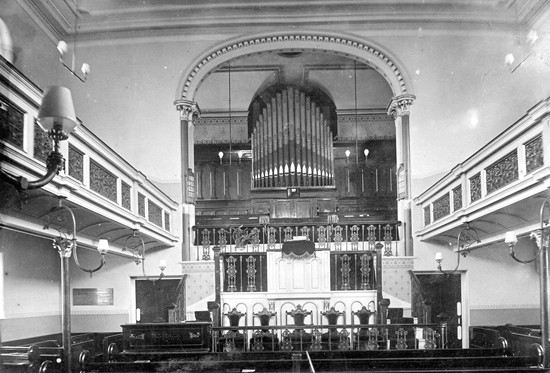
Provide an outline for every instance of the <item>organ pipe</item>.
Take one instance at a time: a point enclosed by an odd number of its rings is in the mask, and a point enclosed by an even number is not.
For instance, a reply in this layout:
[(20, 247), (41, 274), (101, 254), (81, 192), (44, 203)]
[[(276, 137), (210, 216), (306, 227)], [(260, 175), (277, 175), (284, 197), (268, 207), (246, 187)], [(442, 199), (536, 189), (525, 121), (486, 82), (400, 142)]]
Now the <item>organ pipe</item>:
[(253, 160), (252, 164), (253, 186), (257, 188), (315, 187), (329, 187), (334, 185), (334, 168), (332, 134), (329, 123), (321, 107), (310, 96), (295, 88), (287, 88), (273, 95), (266, 103), (255, 123), (251, 138)]

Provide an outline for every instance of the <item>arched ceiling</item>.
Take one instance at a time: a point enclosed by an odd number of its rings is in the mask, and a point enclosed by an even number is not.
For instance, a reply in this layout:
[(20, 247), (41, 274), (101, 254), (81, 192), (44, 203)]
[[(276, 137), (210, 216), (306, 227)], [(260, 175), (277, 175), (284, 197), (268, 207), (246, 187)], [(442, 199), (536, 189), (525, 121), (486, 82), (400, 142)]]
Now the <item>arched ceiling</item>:
[[(323, 0), (282, 1), (276, 0), (237, 1), (219, 0), (75, 0), (20, 0), (44, 22), (51, 34), (61, 37), (72, 34), (78, 22), (78, 34), (89, 39), (103, 39), (115, 37), (138, 37), (145, 32), (149, 35), (153, 32), (162, 35), (175, 35), (211, 32), (219, 32), (223, 29), (238, 29), (242, 32), (259, 27), (275, 27), (282, 29), (287, 26), (329, 26), (334, 30), (353, 29), (354, 24), (372, 24), (373, 28), (384, 23), (393, 23), (397, 29), (408, 23), (420, 23), (427, 25), (445, 24), (447, 29), (451, 23), (458, 28), (516, 28), (522, 24), (524, 28), (537, 27), (541, 13), (548, 11), (548, 2), (544, 0), (428, 0), (421, 1), (401, 0), (343, 0), (339, 1)], [(80, 16), (76, 23), (75, 15)]]

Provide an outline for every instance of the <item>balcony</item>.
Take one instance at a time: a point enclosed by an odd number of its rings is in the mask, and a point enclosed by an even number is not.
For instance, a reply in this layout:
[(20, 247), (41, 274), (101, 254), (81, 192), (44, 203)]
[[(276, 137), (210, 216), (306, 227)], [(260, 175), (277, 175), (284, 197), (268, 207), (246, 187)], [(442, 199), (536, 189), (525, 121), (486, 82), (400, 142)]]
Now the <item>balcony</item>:
[[(2, 227), (50, 238), (58, 232), (43, 229), (43, 220), (53, 206), (58, 205), (58, 199), (62, 199), (64, 204), (72, 209), (76, 218), (79, 245), (91, 248), (97, 246), (98, 237), (108, 238), (114, 248), (124, 245), (125, 239), (137, 229), (145, 243), (146, 249), (171, 247), (179, 240), (173, 219), (178, 205), (151, 182), (81, 123), (67, 141), (62, 142), (61, 151), (66, 161), (64, 170), (50, 183), (38, 190), (19, 191), (6, 183), (0, 183), (2, 194)], [(33, 180), (46, 173), (45, 160), (52, 148), (52, 142), (36, 123), (36, 119), (43, 92), (5, 60), (0, 57), (0, 124), (1, 128), (0, 149), (0, 162), (3, 172), (23, 176)]]
[[(526, 115), (510, 126), (485, 146), (463, 162), (454, 167), (450, 172), (415, 199), (416, 204), (421, 206), (423, 215), (423, 227), (415, 233), (422, 240), (433, 240), (447, 243), (456, 237), (463, 224), (468, 222), (484, 235), (481, 246), (504, 240), (505, 232), (514, 229), (518, 235), (523, 235), (540, 228), (539, 212), (542, 202), (550, 193), (550, 99), (547, 98), (530, 109)], [(473, 244), (470, 249), (477, 248)]]

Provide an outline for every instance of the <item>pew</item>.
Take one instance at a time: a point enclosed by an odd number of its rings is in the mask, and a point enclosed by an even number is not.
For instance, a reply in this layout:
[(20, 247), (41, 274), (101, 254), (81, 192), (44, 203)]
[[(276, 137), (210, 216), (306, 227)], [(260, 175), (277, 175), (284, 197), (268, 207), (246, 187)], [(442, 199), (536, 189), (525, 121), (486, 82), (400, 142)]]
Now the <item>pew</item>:
[[(39, 373), (58, 372), (62, 369), (63, 351), (60, 335), (46, 336), (16, 341), (5, 342), (0, 348), (2, 367), (2, 372), (15, 372)], [(122, 333), (79, 333), (71, 336), (71, 366), (80, 371), (85, 371), (87, 365), (95, 361), (107, 361), (118, 353), (121, 345)]]

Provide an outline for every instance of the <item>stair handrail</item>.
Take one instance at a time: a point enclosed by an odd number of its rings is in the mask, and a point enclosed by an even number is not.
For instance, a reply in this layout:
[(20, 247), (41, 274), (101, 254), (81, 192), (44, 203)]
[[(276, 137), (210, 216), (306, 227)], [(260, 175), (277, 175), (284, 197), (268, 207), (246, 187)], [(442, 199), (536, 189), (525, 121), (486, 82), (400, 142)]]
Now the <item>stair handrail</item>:
[(431, 314), (430, 303), (426, 296), (419, 279), (416, 274), (413, 270), (408, 270), (411, 277), (413, 286), (417, 289), (418, 294), (419, 294), (422, 305), (422, 323), (427, 324), (431, 323)]

